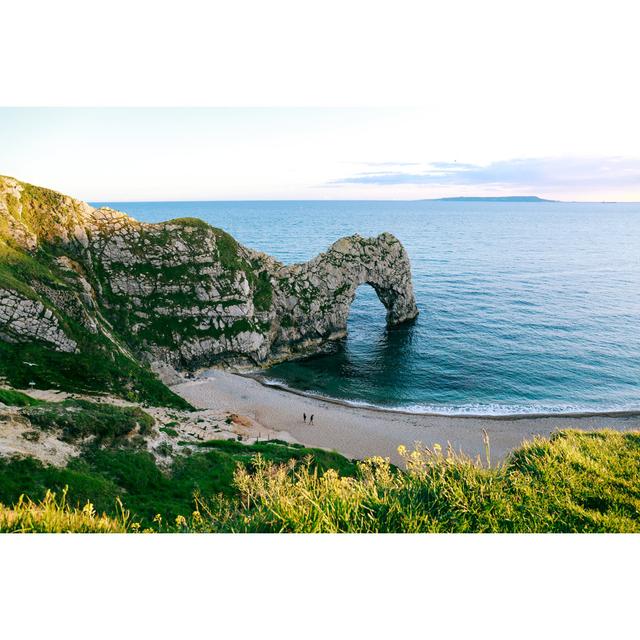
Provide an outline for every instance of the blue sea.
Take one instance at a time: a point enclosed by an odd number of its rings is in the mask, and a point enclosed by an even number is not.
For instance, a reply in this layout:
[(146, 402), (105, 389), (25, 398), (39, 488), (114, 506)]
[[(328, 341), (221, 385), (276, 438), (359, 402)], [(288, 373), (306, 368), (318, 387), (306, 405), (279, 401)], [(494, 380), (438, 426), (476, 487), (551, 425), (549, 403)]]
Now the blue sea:
[(389, 230), (401, 240), (409, 253), (420, 315), (414, 325), (391, 330), (385, 327), (385, 310), (369, 286), (360, 287), (350, 313), (347, 338), (331, 354), (276, 366), (264, 372), (267, 378), (295, 389), (356, 403), (420, 412), (503, 415), (524, 413), (591, 412), (640, 409), (640, 204), (398, 201), (251, 201), (243, 202), (164, 202), (106, 203), (143, 221), (152, 222), (193, 215), (230, 232), (243, 244), (269, 253), (285, 263), (307, 261), (340, 237), (356, 233), (367, 236)]

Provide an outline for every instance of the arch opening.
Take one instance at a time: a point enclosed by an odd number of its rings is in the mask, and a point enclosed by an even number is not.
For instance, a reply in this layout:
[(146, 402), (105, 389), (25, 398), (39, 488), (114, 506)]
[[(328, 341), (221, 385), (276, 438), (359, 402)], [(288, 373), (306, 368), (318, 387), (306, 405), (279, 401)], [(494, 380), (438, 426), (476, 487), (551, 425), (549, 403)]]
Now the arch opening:
[(364, 283), (355, 288), (354, 296), (349, 306), (347, 325), (347, 336), (354, 337), (360, 334), (382, 333), (386, 330), (388, 309), (380, 298), (374, 286), (368, 283)]

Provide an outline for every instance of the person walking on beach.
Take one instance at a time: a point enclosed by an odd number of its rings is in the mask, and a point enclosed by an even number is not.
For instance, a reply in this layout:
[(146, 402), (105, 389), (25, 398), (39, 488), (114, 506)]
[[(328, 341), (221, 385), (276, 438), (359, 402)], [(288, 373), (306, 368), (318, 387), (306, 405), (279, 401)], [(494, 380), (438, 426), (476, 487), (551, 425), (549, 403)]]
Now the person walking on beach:
[(313, 423), (313, 419), (314, 415), (312, 413), (310, 417), (309, 424), (312, 425)]
[(303, 413), (303, 421), (306, 425), (306, 413)]

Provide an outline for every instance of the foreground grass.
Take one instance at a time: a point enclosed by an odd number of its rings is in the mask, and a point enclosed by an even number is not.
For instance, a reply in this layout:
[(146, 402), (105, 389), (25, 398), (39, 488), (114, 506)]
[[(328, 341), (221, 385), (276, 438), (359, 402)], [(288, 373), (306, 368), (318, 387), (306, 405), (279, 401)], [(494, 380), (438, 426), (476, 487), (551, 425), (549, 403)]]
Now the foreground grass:
[(395, 472), (384, 459), (372, 459), (359, 465), (357, 479), (342, 478), (333, 471), (320, 475), (306, 468), (289, 471), (262, 461), (253, 473), (240, 469), (236, 475), (236, 483), (241, 491), (243, 508), (228, 512), (221, 528), (247, 531), (340, 532), (640, 532), (640, 434), (605, 431), (594, 433), (568, 431), (556, 434), (551, 440), (538, 439), (519, 448), (501, 468), (491, 470), (475, 460), (434, 449), (420, 448), (405, 454), (407, 473)]
[(29, 499), (22, 496), (13, 507), (8, 508), (0, 503), (0, 532), (31, 533), (124, 533), (140, 530), (140, 523), (131, 521), (128, 513), (123, 508), (116, 517), (110, 517), (104, 514), (97, 514), (91, 503), (86, 503), (82, 509), (70, 507), (66, 502), (66, 491), (63, 491), (61, 498), (57, 499), (54, 493), (48, 492), (42, 501), (36, 503)]
[[(148, 530), (160, 531), (237, 532), (640, 532), (640, 433), (564, 431), (548, 439), (537, 439), (520, 447), (500, 468), (489, 468), (480, 462), (436, 447), (429, 449), (422, 447), (403, 453), (407, 464), (406, 472), (395, 468), (379, 457), (358, 464), (353, 475), (346, 475), (335, 468), (325, 468), (311, 458), (288, 461), (269, 460), (265, 452), (253, 452), (249, 465), (238, 464), (227, 492), (214, 495), (196, 488), (195, 508), (164, 516), (160, 510)], [(140, 530), (140, 522), (133, 527), (126, 511), (120, 506), (110, 525), (121, 530)], [(78, 531), (101, 530), (104, 525), (82, 519), (82, 508), (72, 512), (78, 520)], [(17, 530), (5, 514), (17, 509), (0, 508), (0, 530)], [(30, 509), (49, 513), (45, 505), (31, 504)], [(60, 515), (66, 527), (71, 516)], [(52, 514), (52, 528), (58, 515)], [(129, 509), (127, 496), (122, 498)]]
[(321, 473), (329, 469), (337, 469), (344, 476), (356, 474), (356, 465), (337, 453), (273, 441), (244, 446), (240, 442), (220, 440), (202, 443), (201, 452), (177, 456), (167, 473), (160, 470), (149, 452), (133, 448), (87, 448), (81, 457), (73, 460), (64, 468), (47, 466), (32, 458), (0, 459), (0, 502), (13, 505), (23, 494), (37, 502), (42, 500), (49, 490), (61, 495), (67, 487), (66, 503), (80, 508), (89, 501), (98, 512), (117, 517), (121, 510), (116, 500), (122, 499), (132, 516), (146, 526), (150, 527), (156, 514), (160, 514), (164, 522), (174, 521), (177, 515), (190, 515), (195, 507), (194, 494), (210, 497), (220, 495), (229, 500), (238, 499), (239, 490), (234, 483), (234, 475), (239, 464), (251, 470), (257, 455), (262, 456), (262, 460), (275, 464), (307, 460), (312, 468)]

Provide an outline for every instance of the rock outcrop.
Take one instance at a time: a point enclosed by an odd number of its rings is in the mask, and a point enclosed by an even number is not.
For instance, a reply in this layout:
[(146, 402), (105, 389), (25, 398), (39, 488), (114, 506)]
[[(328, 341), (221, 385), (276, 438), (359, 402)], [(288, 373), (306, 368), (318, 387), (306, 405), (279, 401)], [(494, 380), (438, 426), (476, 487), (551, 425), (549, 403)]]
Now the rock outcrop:
[(0, 288), (0, 338), (9, 342), (18, 343), (39, 340), (48, 344), (54, 349), (67, 352), (74, 352), (77, 346), (75, 342), (66, 336), (60, 327), (57, 316), (51, 308), (46, 308), (42, 302), (21, 296), (16, 292)]
[(81, 352), (88, 339), (100, 340), (106, 349), (115, 349), (129, 357), (185, 369), (216, 365), (259, 365), (317, 352), (345, 334), (349, 309), (358, 285), (371, 285), (387, 310), (387, 323), (392, 326), (417, 317), (408, 256), (400, 242), (388, 232), (374, 238), (348, 237), (337, 241), (325, 252), (305, 264), (284, 265), (262, 253), (243, 247), (225, 232), (196, 219), (179, 219), (157, 224), (144, 224), (110, 208), (95, 209), (79, 200), (7, 178), (0, 178), (0, 305), (0, 340), (19, 342), (31, 339), (57, 351)]

